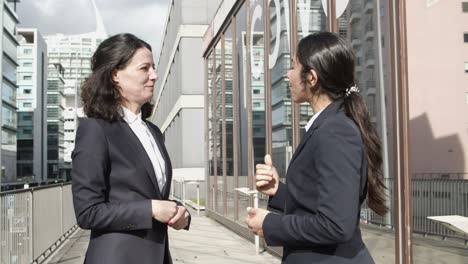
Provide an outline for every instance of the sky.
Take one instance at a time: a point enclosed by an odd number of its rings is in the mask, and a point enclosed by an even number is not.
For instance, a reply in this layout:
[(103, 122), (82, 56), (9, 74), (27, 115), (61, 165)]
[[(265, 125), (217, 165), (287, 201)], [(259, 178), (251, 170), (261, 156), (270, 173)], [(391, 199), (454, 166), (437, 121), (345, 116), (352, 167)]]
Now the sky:
[[(119, 33), (127, 32), (135, 35), (149, 43), (153, 48), (154, 58), (158, 58), (161, 43), (161, 39), (169, 9), (169, 4), (170, 0), (95, 0), (98, 8), (101, 13), (105, 27), (109, 36)], [(17, 12), (20, 22), (18, 27), (23, 28), (38, 28), (42, 35), (59, 33), (66, 34), (77, 34), (90, 32), (94, 31), (96, 26), (94, 13), (91, 0), (22, 0), (17, 5)]]

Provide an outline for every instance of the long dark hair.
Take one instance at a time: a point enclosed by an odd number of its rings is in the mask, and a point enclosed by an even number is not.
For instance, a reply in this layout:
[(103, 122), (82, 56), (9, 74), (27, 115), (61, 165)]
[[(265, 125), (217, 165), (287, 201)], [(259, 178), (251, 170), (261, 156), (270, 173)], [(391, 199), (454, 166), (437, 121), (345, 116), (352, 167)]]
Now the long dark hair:
[(302, 66), (301, 76), (304, 85), (306, 85), (307, 76), (311, 70), (315, 71), (318, 77), (318, 85), (314, 86), (313, 94), (327, 94), (333, 101), (342, 100), (346, 115), (353, 120), (359, 129), (365, 146), (368, 164), (368, 206), (379, 215), (383, 215), (388, 212), (388, 208), (385, 203), (386, 199), (384, 192), (385, 187), (382, 181), (382, 161), (381, 144), (377, 133), (370, 121), (370, 116), (363, 98), (358, 92), (346, 92), (350, 87), (355, 86), (354, 67), (355, 56), (348, 44), (336, 34), (329, 32), (314, 33), (304, 38), (299, 42), (296, 56), (298, 61)]
[[(91, 59), (91, 68), (92, 72), (90, 76), (86, 79), (81, 88), (81, 99), (83, 103), (83, 109), (87, 117), (98, 118), (110, 121), (120, 120), (122, 118), (121, 107), (122, 98), (116, 84), (112, 78), (113, 73), (118, 70), (124, 69), (128, 64), (138, 49), (145, 48), (152, 50), (149, 44), (133, 35), (128, 33), (113, 35), (103, 41), (98, 47)], [(147, 118), (151, 115), (153, 106), (150, 102), (143, 105), (141, 110), (143, 119)]]

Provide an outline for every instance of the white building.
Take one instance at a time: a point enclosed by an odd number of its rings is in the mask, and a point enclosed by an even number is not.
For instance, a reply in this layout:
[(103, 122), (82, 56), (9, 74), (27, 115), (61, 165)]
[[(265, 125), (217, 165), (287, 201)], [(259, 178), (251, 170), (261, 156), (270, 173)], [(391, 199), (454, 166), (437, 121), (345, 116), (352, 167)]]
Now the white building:
[(94, 0), (91, 1), (93, 5), (96, 19), (96, 30), (88, 33), (73, 35), (68, 35), (58, 34), (45, 36), (48, 48), (49, 63), (58, 63), (62, 65), (64, 69), (64, 76), (65, 86), (64, 93), (65, 99), (64, 120), (64, 144), (65, 148), (64, 165), (66, 169), (71, 169), (71, 153), (74, 147), (74, 142), (77, 124), (77, 116), (83, 116), (80, 108), (79, 110), (79, 94), (82, 81), (91, 73), (91, 57), (98, 46), (102, 41), (108, 37), (102, 18)]
[(21, 179), (22, 181), (39, 182), (46, 180), (47, 174), (47, 135), (46, 116), (47, 92), (47, 48), (46, 43), (37, 29), (21, 29), (17, 28), (17, 38), (20, 44), (17, 54), (18, 63), (17, 72), (18, 79), (17, 100), (16, 104), (18, 109), (17, 158), (17, 179)]
[(171, 3), (165, 27), (165, 35), (163, 36), (159, 60), (156, 65), (159, 78), (155, 86), (154, 98), (155, 110), (151, 120), (159, 126), (164, 136), (174, 171), (174, 180), (204, 180), (204, 174), (204, 118), (204, 80), (202, 52), (202, 38), (215, 11), (218, 6), (219, 1), (198, 0), (178, 0)]

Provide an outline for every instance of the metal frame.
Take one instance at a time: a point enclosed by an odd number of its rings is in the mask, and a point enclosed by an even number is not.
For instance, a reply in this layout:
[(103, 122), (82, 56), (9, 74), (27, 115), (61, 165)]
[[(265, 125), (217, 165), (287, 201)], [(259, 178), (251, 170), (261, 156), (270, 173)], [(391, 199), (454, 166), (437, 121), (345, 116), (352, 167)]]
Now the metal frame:
[(406, 10), (405, 1), (401, 0), (393, 0), (390, 5), (390, 32), (391, 46), (392, 88), (392, 99), (393, 107), (392, 111), (393, 117), (393, 136), (395, 144), (393, 151), (395, 177), (394, 184), (395, 193), (393, 198), (395, 202), (394, 214), (395, 220), (395, 262), (406, 264), (412, 263), (412, 199), (411, 182), (409, 170), (409, 115), (408, 92), (408, 74), (407, 57), (406, 34)]
[[(232, 50), (233, 55), (232, 56), (233, 80), (232, 84), (233, 102), (233, 149), (234, 153), (233, 155), (234, 177), (234, 188), (239, 188), (239, 181), (238, 176), (239, 172), (238, 167), (239, 150), (238, 148), (239, 144), (238, 127), (238, 114), (237, 116), (238, 108), (238, 90), (237, 65), (237, 56), (235, 55), (237, 51), (237, 39), (236, 41), (237, 33), (237, 27), (236, 23), (237, 19), (237, 14), (232, 17), (231, 21), (232, 25), (232, 33), (233, 37)], [(239, 201), (239, 196), (238, 192), (234, 192), (234, 201), (235, 209), (234, 219), (236, 222), (239, 218), (239, 206), (238, 199)]]
[[(212, 68), (213, 66), (212, 85), (212, 101), (213, 99), (212, 105), (213, 103), (212, 109), (213, 113), (212, 114), (213, 118), (212, 123), (213, 121), (213, 130), (212, 128), (213, 136), (213, 165), (214, 187), (214, 195), (213, 208), (214, 212), (217, 212), (218, 210), (217, 178), (217, 133), (215, 113), (216, 113), (216, 57), (216, 44), (215, 44), (212, 50), (213, 58), (213, 63)], [(217, 43), (218, 39), (215, 39), (215, 43)]]

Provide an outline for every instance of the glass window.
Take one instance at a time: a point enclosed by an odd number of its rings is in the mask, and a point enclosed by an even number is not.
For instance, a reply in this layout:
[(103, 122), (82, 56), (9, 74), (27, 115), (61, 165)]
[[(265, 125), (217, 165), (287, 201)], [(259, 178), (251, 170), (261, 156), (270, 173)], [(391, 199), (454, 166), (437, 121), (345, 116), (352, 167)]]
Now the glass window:
[[(237, 66), (235, 70), (235, 74), (237, 77), (237, 114), (236, 112), (238, 123), (237, 132), (239, 144), (238, 145), (238, 187), (248, 187), (248, 146), (247, 133), (248, 129), (247, 118), (247, 95), (246, 91), (247, 65), (246, 29), (246, 8), (244, 4), (236, 15), (236, 27), (235, 44), (236, 50), (232, 52), (236, 58), (236, 62)], [(249, 197), (239, 194), (238, 197), (238, 217), (239, 223), (243, 224), (242, 220), (246, 218), (246, 212), (245, 208), (249, 206)]]
[(292, 107), (289, 89), (289, 81), (287, 77), (287, 72), (290, 66), (290, 28), (289, 1), (270, 1), (269, 9), (270, 11), (270, 36), (269, 43), (270, 47), (269, 54), (269, 65), (271, 81), (272, 127), (272, 153), (271, 153), (273, 164), (277, 169), (280, 176), (283, 181), (285, 179), (287, 166), (292, 156), (291, 111)]
[(213, 115), (214, 117), (213, 110), (213, 79), (214, 75), (213, 66), (213, 53), (208, 56), (207, 63), (207, 83), (208, 113), (208, 163), (209, 177), (208, 181), (209, 189), (209, 199), (210, 201), (209, 208), (214, 211), (215, 189), (214, 190), (215, 183), (214, 170), (215, 166), (214, 153), (215, 149), (214, 148), (215, 143), (214, 140), (214, 131), (213, 126), (214, 120)]
[(467, 73), (468, 73), (468, 62), (465, 62), (464, 65), (464, 72)]
[(4, 34), (3, 37), (3, 50), (8, 56), (14, 60), (16, 60), (17, 56), (17, 44), (7, 35), (9, 34)]
[(464, 42), (467, 43), (468, 43), (468, 33), (464, 33)]
[(3, 68), (2, 71), (4, 76), (9, 80), (14, 83), (17, 81), (17, 68), (16, 64), (12, 61), (6, 56), (3, 56), (2, 63)]
[(11, 128), (16, 128), (17, 124), (17, 115), (15, 110), (4, 104), (2, 107), (2, 124), (5, 125), (9, 126)]
[(215, 82), (214, 86), (215, 92), (215, 107), (214, 112), (216, 116), (214, 120), (216, 132), (216, 169), (217, 189), (216, 198), (215, 209), (218, 213), (223, 214), (223, 149), (222, 138), (223, 134), (222, 127), (223, 122), (222, 113), (223, 106), (222, 99), (223, 95), (222, 84), (222, 55), (221, 51), (222, 43), (221, 38), (216, 45), (215, 50)]
[(462, 2), (462, 10), (465, 14), (466, 13), (468, 12), (468, 2)]
[[(297, 12), (297, 20), (298, 28), (297, 37), (298, 41), (312, 33), (324, 31), (326, 30), (326, 16), (322, 5), (322, 1), (318, 0), (298, 0), (296, 5), (297, 7), (296, 14)], [(305, 127), (313, 114), (313, 111), (309, 103), (303, 103), (299, 106), (300, 120), (300, 132), (301, 138), (305, 133)], [(340, 35), (346, 35), (346, 25), (340, 27)]]
[(3, 80), (2, 83), (2, 99), (8, 102), (13, 105), (16, 105), (16, 88), (9, 82), (5, 80)]
[(226, 206), (227, 204), (226, 217), (231, 219), (235, 219), (235, 195), (234, 190), (235, 186), (234, 177), (234, 159), (233, 155), (234, 153), (233, 130), (234, 126), (233, 117), (233, 33), (232, 35), (233, 28), (230, 24), (224, 34), (224, 55), (225, 97), (225, 115), (226, 137), (226, 183)]

